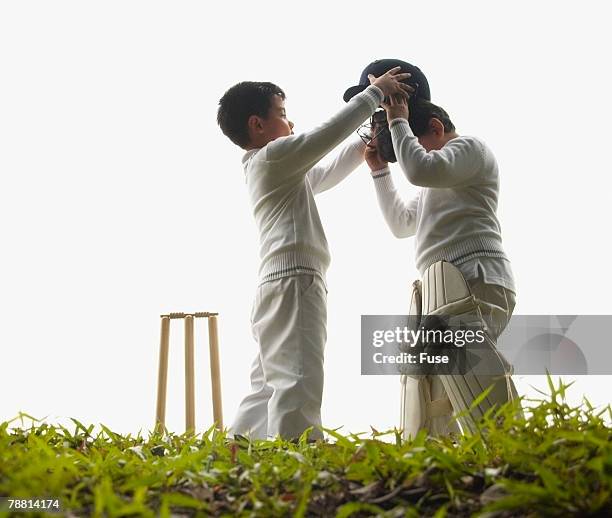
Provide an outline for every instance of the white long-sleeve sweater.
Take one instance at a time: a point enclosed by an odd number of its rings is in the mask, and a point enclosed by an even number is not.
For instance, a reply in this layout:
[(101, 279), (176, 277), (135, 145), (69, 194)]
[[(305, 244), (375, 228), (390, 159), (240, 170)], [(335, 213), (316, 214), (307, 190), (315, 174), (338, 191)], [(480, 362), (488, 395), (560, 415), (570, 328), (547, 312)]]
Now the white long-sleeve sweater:
[(402, 171), (412, 184), (421, 187), (415, 198), (406, 203), (400, 198), (395, 188), (388, 168), (373, 173), (378, 201), (386, 221), (394, 235), (401, 238), (415, 235), (415, 263), (421, 274), (434, 262), (446, 260), (458, 266), (467, 278), (472, 278), (483, 270), (485, 282), (499, 284), (511, 290), (516, 291), (509, 261), (502, 246), (500, 225), (496, 214), (499, 188), (499, 175), (497, 163), (491, 150), (479, 138), (462, 136), (450, 140), (441, 150), (428, 152), (422, 147), (412, 132), (407, 120), (396, 119), (391, 122), (390, 127), (395, 154)]
[(242, 159), (250, 199), (260, 238), (260, 282), (295, 274), (301, 271), (317, 272), (324, 276), (331, 261), (327, 242), (313, 195), (331, 188), (343, 179), (363, 161), (364, 144), (360, 141), (349, 144), (328, 167), (316, 167), (319, 161), (370, 117), (383, 100), (382, 91), (375, 86), (371, 86), (356, 96), (328, 121), (309, 132), (278, 138), (262, 148), (248, 151)]

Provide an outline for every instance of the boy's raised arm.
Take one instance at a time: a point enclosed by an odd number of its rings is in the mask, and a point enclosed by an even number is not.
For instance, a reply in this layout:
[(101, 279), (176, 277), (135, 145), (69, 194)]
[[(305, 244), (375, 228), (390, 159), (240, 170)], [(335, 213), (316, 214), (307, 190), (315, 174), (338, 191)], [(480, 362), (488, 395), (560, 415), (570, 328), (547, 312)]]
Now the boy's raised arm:
[(362, 92), (351, 99), (339, 112), (326, 122), (308, 132), (298, 135), (279, 138), (267, 145), (266, 150), (266, 161), (275, 162), (282, 170), (284, 175), (304, 176), (316, 163), (350, 135), (354, 131), (376, 110), (386, 96), (413, 91), (412, 87), (400, 82), (411, 75), (398, 73), (401, 68), (397, 67), (377, 78), (371, 77), (372, 84)]
[(454, 187), (464, 185), (470, 182), (477, 173), (481, 170), (484, 163), (484, 152), (481, 145), (476, 139), (463, 137), (459, 137), (451, 140), (441, 149), (428, 152), (421, 146), (417, 138), (413, 133), (407, 120), (400, 118), (391, 120), (390, 128), (394, 150), (399, 164), (407, 179), (414, 185), (423, 187), (438, 188)]
[(361, 93), (357, 95), (329, 120), (308, 132), (280, 138), (267, 145), (266, 159), (271, 162), (281, 162), (291, 164), (291, 170), (305, 174), (322, 158), (351, 134), (373, 113), (383, 100), (383, 93), (377, 86), (371, 85)]
[(400, 238), (405, 238), (413, 236), (416, 232), (416, 217), (419, 194), (406, 203), (401, 198), (398, 193), (392, 180), (389, 168), (385, 168), (371, 173), (374, 181), (378, 202), (386, 222), (394, 236)]
[(331, 163), (326, 166), (316, 166), (310, 169), (307, 174), (313, 193), (316, 194), (323, 192), (335, 186), (343, 180), (363, 162), (364, 158), (365, 143), (360, 138), (346, 145), (334, 159)]

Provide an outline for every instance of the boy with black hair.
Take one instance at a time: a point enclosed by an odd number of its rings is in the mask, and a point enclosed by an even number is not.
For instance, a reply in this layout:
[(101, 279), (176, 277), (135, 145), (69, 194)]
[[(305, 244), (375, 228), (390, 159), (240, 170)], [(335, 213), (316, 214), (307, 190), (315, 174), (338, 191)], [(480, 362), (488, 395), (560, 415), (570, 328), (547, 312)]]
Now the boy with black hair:
[(401, 82), (409, 77), (395, 68), (377, 78), (370, 77), (371, 85), (328, 121), (310, 132), (294, 136), (292, 123), (286, 117), (284, 92), (272, 83), (242, 82), (229, 89), (220, 100), (217, 120), (224, 134), (247, 151), (242, 160), (248, 191), (260, 237), (260, 281), (253, 307), (251, 319), (253, 335), (260, 348), (252, 366), (251, 377), (252, 392), (242, 400), (231, 433), (262, 439), (278, 436), (296, 440), (309, 426), (314, 428), (310, 435), (311, 441), (322, 438), (320, 410), (323, 386), (323, 355), (326, 338), (326, 295), (325, 274), (330, 262), (328, 247), (313, 196), (336, 185), (363, 161), (364, 145), (361, 141), (349, 144), (328, 167), (317, 166), (318, 162), (369, 118), (386, 96), (411, 92), (412, 88)]
[[(500, 225), (496, 214), (499, 188), (499, 171), (494, 155), (485, 143), (477, 138), (458, 135), (453, 124), (445, 110), (424, 99), (409, 100), (405, 95), (395, 95), (384, 104), (395, 156), (404, 174), (413, 185), (420, 187), (417, 196), (405, 203), (397, 193), (387, 164), (380, 156), (375, 138), (368, 145), (365, 156), (373, 177), (379, 204), (389, 228), (396, 237), (403, 238), (415, 235), (416, 266), (422, 276), (431, 265), (444, 260), (458, 268), (476, 299), (493, 345), (507, 324), (515, 305), (515, 287), (511, 266), (502, 246)], [(443, 381), (451, 380), (453, 389), (447, 395), (438, 376), (427, 378), (431, 386), (417, 388), (434, 401), (442, 402), (448, 396), (456, 413), (461, 410), (490, 385), (494, 387), (480, 405), (480, 411), (518, 397), (514, 384), (508, 375), (470, 378), (469, 382), (462, 382), (459, 376), (446, 377)], [(429, 416), (424, 412), (410, 431), (413, 436), (421, 426), (429, 429), (430, 433), (442, 435), (458, 429), (449, 415)], [(473, 421), (466, 419), (461, 423), (473, 430)], [(411, 406), (420, 406), (412, 399)], [(378, 132), (374, 126), (372, 135)]]

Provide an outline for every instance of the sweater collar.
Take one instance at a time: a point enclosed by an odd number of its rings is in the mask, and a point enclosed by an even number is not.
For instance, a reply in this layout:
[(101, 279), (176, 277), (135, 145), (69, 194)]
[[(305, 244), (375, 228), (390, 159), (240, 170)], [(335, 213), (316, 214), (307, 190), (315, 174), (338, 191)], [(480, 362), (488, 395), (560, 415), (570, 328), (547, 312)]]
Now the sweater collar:
[(248, 151), (243, 155), (242, 162), (243, 167), (245, 176), (246, 176), (249, 160), (262, 148), (255, 148), (257, 149), (252, 149)]

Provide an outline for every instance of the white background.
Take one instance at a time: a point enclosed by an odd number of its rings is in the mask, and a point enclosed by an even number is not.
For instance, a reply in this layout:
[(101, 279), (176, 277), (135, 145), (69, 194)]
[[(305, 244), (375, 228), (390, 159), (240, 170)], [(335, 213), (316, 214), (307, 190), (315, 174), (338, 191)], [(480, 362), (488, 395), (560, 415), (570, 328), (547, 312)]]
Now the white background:
[[(287, 91), (287, 112), (297, 132), (312, 128), (342, 107), (341, 93), (358, 80), (362, 68), (375, 58), (396, 57), (418, 64), (429, 78), (433, 100), (448, 109), (460, 133), (481, 136), (496, 153), (503, 179), (499, 211), (505, 247), (512, 262), (518, 287), (517, 314), (612, 314), (611, 281), (605, 277), (610, 241), (610, 164), (605, 160), (610, 130), (609, 18), (603, 2), (438, 2), (434, 5), (409, 2), (2, 2), (0, 9), (0, 212), (2, 227), (0, 282), (0, 422), (22, 411), (55, 423), (74, 417), (86, 423), (103, 423), (122, 434), (150, 429), (154, 421), (160, 314), (167, 311), (219, 311), (225, 420), (230, 424), (241, 398), (249, 391), (249, 367), (257, 348), (250, 335), (249, 318), (258, 270), (257, 238), (240, 163), (242, 152), (221, 134), (215, 120), (218, 100), (227, 88), (242, 80), (271, 80)], [(399, 379), (385, 376), (360, 377), (360, 314), (404, 314), (415, 270), (412, 239), (396, 241), (383, 222), (365, 165), (339, 186), (316, 198), (334, 259), (329, 274), (329, 318), (323, 424), (349, 431), (390, 428), (399, 423)], [(173, 321), (167, 424), (178, 433), (184, 429), (182, 329)], [(207, 427), (212, 420), (205, 327), (199, 323), (197, 341), (197, 429)], [(609, 403), (609, 376), (581, 377), (570, 394), (576, 403), (584, 393), (596, 404)], [(542, 378), (516, 377), (519, 393), (535, 396), (532, 386), (545, 387)], [(407, 197), (413, 190), (395, 167), (394, 178)]]

